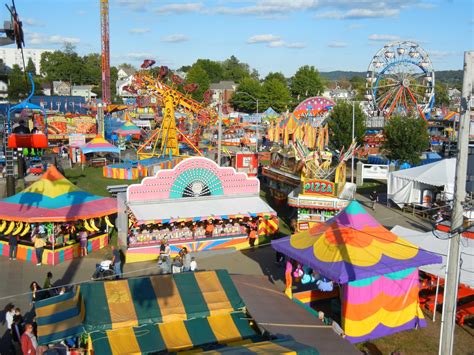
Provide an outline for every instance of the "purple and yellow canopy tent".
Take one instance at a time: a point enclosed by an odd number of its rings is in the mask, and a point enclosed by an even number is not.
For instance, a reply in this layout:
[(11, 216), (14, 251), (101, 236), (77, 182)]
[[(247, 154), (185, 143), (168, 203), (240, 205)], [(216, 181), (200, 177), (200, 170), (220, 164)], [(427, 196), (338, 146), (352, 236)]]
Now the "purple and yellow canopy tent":
[(142, 132), (142, 130), (133, 123), (130, 121), (126, 121), (121, 127), (114, 131), (117, 135), (124, 137), (129, 136), (140, 136)]
[(342, 319), (342, 327), (349, 341), (356, 343), (385, 336), (400, 331), (426, 325), (419, 304), (418, 294), (419, 290), (418, 267), (422, 265), (441, 263), (441, 257), (423, 250), (392, 233), (380, 224), (357, 202), (353, 201), (341, 213), (324, 223), (310, 229), (285, 238), (272, 241), (273, 248), (341, 285)]
[(98, 135), (88, 143), (85, 145), (81, 147), (82, 152), (83, 154), (96, 153), (115, 153), (119, 154), (120, 152), (119, 148), (113, 145), (106, 140), (105, 140), (102, 136)]

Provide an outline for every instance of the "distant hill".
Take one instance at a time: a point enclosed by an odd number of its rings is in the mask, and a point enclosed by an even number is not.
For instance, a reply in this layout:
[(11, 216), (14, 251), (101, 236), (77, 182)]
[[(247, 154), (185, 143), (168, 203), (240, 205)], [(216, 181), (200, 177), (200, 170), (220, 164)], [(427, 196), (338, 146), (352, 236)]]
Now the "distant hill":
[[(463, 70), (445, 70), (443, 71), (436, 71), (435, 74), (436, 81), (450, 87), (456, 87), (460, 88), (462, 86)], [(320, 75), (327, 80), (332, 81), (345, 79), (349, 81), (352, 77), (356, 76), (364, 78), (366, 77), (366, 72), (346, 71), (332, 71), (328, 72), (320, 72)]]

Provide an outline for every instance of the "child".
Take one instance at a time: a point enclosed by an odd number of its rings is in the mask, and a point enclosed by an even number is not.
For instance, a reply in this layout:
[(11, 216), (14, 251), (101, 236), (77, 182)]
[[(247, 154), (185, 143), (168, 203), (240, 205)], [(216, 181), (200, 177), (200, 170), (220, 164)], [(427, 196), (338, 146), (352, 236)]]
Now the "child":
[(193, 258), (192, 256), (190, 264), (190, 269), (192, 272), (197, 271), (197, 263), (194, 256)]

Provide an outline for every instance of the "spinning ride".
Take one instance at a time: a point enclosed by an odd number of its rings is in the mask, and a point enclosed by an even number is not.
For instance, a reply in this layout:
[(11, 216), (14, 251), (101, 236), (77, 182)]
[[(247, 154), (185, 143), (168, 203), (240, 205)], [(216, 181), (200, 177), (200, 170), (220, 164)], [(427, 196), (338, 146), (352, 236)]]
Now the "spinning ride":
[[(191, 98), (190, 94), (198, 88), (197, 84), (188, 84), (183, 87), (186, 93), (178, 92), (177, 86), (183, 83), (182, 79), (176, 75), (171, 75), (171, 86), (163, 83), (168, 75), (168, 67), (160, 67), (159, 75), (156, 79), (146, 69), (150, 68), (155, 62), (148, 60), (142, 64), (142, 71), (135, 74), (131, 85), (126, 90), (141, 96), (149, 96), (156, 97), (163, 103), (163, 119), (160, 127), (153, 132), (148, 140), (137, 151), (138, 156), (142, 159), (158, 156), (166, 156), (164, 155), (176, 156), (180, 155), (178, 142), (179, 136), (199, 154), (201, 154), (196, 144), (196, 136), (192, 140), (182, 131), (176, 126), (175, 111), (178, 109), (186, 114), (193, 121), (197, 123), (199, 127), (188, 130), (194, 132), (194, 136), (201, 131), (201, 127), (206, 126), (215, 121), (217, 117), (217, 113), (211, 109)], [(151, 145), (153, 150), (147, 153), (145, 149)], [(206, 94), (205, 101), (210, 98), (209, 92)], [(157, 152), (158, 143), (159, 147)]]
[(368, 116), (383, 116), (388, 118), (393, 114), (409, 115), (417, 113), (424, 119), (429, 118), (429, 114), (434, 102), (435, 74), (432, 63), (426, 51), (417, 44), (410, 41), (396, 41), (386, 45), (375, 54), (368, 66), (366, 88), (366, 98), (369, 104)]

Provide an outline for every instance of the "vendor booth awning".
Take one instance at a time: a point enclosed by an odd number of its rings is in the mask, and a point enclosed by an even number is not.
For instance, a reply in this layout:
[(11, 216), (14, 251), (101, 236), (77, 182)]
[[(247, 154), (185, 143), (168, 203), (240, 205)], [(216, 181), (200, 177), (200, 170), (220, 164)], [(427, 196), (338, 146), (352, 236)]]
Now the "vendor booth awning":
[(352, 201), (342, 212), (326, 222), (315, 226), (306, 231), (301, 232), (288, 237), (272, 241), (272, 247), (278, 251), (310, 267), (326, 277), (338, 283), (343, 283), (391, 273), (413, 267), (441, 262), (441, 257), (425, 251), (395, 235), (380, 224), (356, 201)]
[(422, 190), (431, 187), (442, 187), (447, 194), (452, 194), (454, 191), (454, 183), (456, 167), (456, 157), (449, 159), (444, 159), (433, 163), (389, 173), (387, 184), (387, 188), (388, 198), (401, 207), (407, 203), (421, 203)]
[(117, 203), (115, 199), (94, 195), (80, 189), (69, 181), (57, 170), (55, 166), (50, 166), (40, 179), (16, 195), (0, 200), (0, 219), (11, 221), (19, 221), (31, 223), (44, 222), (62, 222), (93, 218), (106, 216), (117, 212)]
[[(438, 264), (421, 266), (420, 270), (444, 279), (446, 271), (446, 262), (448, 253), (449, 235), (440, 231), (432, 232), (422, 232), (402, 227), (397, 225), (392, 230), (392, 232), (402, 237), (408, 241), (419, 247), (436, 254), (442, 256), (442, 263)], [(461, 253), (460, 283), (464, 284), (474, 289), (474, 239), (462, 238), (462, 242), (460, 243)]]
[(190, 221), (192, 220), (197, 221), (209, 219), (222, 219), (276, 215), (276, 212), (264, 201), (258, 196), (218, 196), (216, 197), (207, 197), (206, 199), (194, 198), (188, 198), (169, 200), (165, 200), (147, 203), (134, 204), (130, 202), (129, 207), (139, 223), (143, 224), (152, 223), (166, 223), (183, 220)]
[(88, 143), (85, 146), (81, 147), (83, 154), (96, 153), (117, 153), (117, 155), (120, 151), (119, 148), (113, 145), (103, 138), (102, 136), (98, 135)]

